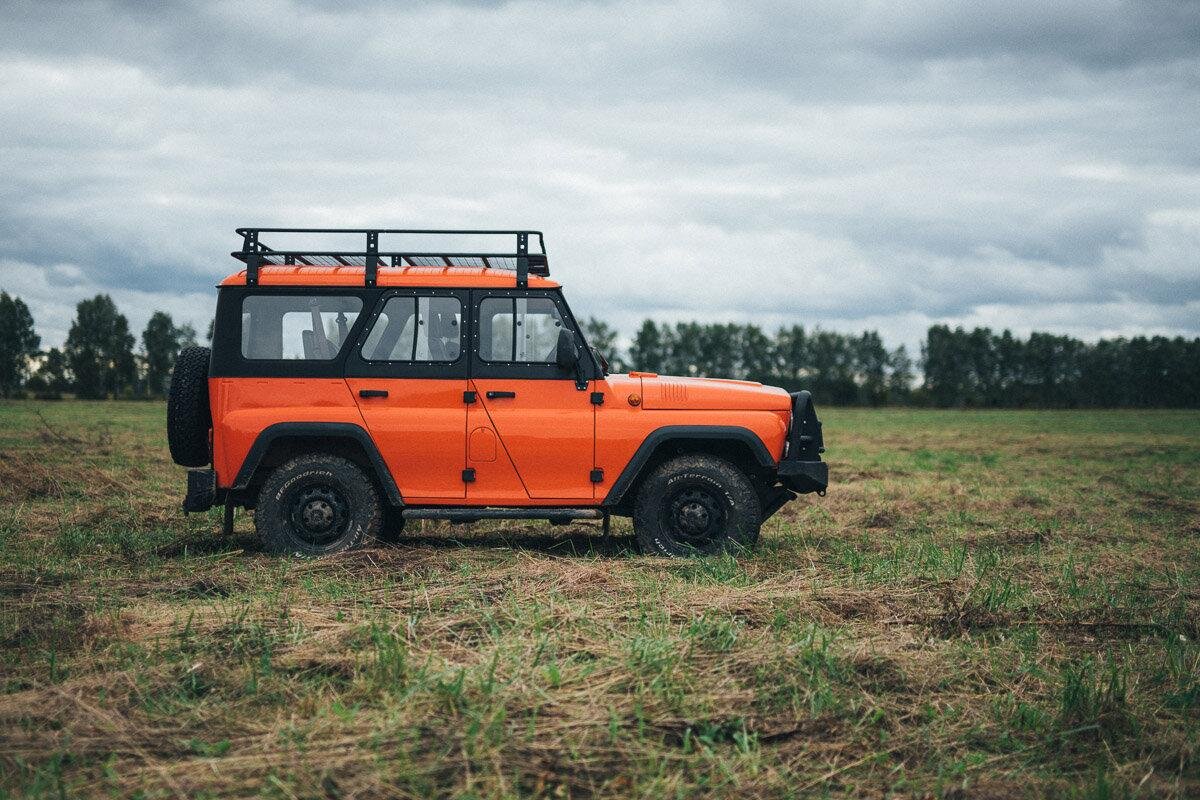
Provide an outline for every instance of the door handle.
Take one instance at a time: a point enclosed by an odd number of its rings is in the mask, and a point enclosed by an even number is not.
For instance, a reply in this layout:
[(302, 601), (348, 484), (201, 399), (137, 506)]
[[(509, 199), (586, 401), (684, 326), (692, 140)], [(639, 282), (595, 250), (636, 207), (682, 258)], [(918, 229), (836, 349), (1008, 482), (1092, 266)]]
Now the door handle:
[(359, 396), (363, 398), (381, 398), (388, 397), (388, 390), (372, 389), (361, 389), (359, 392)]
[(489, 399), (506, 398), (515, 398), (517, 394), (513, 391), (487, 391), (485, 396)]

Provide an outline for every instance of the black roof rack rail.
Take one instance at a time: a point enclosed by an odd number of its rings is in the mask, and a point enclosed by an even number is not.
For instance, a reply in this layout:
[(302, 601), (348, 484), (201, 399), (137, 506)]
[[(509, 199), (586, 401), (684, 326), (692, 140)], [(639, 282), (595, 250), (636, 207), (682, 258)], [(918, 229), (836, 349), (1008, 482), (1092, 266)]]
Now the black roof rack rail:
[[(364, 266), (364, 280), (367, 287), (376, 285), (379, 265), (386, 263), (391, 266), (472, 267), (515, 270), (517, 287), (528, 287), (528, 274), (549, 276), (549, 264), (541, 231), (523, 230), (387, 229), (257, 227), (235, 229), (243, 241), (242, 249), (230, 254), (245, 263), (247, 285), (257, 285), (260, 267), (266, 265), (329, 266)], [(515, 252), (501, 252), (383, 251), (379, 249), (379, 234), (478, 236), (514, 236), (516, 241)], [(361, 250), (275, 249), (266, 245), (260, 238), (264, 234), (360, 234), (365, 236), (365, 248)], [(541, 252), (529, 252), (530, 237), (536, 237)]]

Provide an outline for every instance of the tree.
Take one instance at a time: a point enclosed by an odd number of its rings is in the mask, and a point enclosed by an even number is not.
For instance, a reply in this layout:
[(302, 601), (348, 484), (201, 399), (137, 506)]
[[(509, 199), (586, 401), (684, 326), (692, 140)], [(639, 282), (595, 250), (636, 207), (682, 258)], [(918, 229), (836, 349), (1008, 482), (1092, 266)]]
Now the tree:
[(583, 323), (585, 338), (591, 347), (595, 348), (609, 363), (611, 370), (615, 372), (624, 372), (624, 365), (617, 344), (617, 331), (603, 321), (590, 316)]
[(643, 323), (632, 343), (629, 354), (631, 368), (642, 371), (655, 372), (662, 371), (666, 356), (664, 345), (663, 336), (658, 326), (651, 320), (647, 319)]
[(886, 373), (888, 354), (878, 333), (874, 331), (866, 331), (861, 336), (853, 338), (850, 343), (854, 360), (855, 381), (858, 386), (858, 403), (868, 405), (880, 405), (886, 400)]
[(0, 292), (0, 396), (9, 397), (17, 394), (28, 374), (31, 360), (38, 352), (40, 337), (35, 333), (32, 316), (26, 304), (18, 297), (11, 297), (5, 292)]
[(775, 365), (775, 372), (782, 378), (795, 384), (807, 376), (811, 362), (805, 329), (799, 325), (794, 325), (789, 328), (780, 328), (775, 337), (773, 360)]
[(911, 398), (914, 377), (912, 360), (909, 356), (906, 347), (902, 344), (888, 354), (887, 398), (889, 402), (901, 404), (907, 403)]
[(66, 357), (62, 350), (54, 347), (45, 353), (35, 374), (27, 381), (26, 386), (35, 392), (44, 393), (56, 398), (69, 389), (71, 384)]
[(741, 351), (740, 360), (740, 372), (742, 377), (766, 383), (772, 382), (775, 371), (775, 349), (774, 344), (767, 335), (758, 326), (751, 324), (741, 329), (740, 334)]
[(82, 398), (102, 398), (109, 394), (118, 395), (133, 385), (135, 379), (134, 336), (130, 333), (127, 319), (119, 313), (111, 297), (105, 294), (80, 302), (64, 348), (69, 367), (74, 376), (76, 395)]
[(169, 314), (157, 310), (151, 317), (142, 335), (143, 360), (145, 367), (145, 377), (148, 395), (165, 396), (172, 368), (180, 350), (197, 342), (194, 328), (187, 324), (176, 326)]

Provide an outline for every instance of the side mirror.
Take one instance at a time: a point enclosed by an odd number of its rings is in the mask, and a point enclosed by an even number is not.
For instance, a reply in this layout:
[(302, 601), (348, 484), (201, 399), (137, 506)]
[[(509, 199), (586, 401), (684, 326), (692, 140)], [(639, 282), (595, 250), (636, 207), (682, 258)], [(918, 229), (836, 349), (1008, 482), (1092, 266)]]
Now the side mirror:
[(610, 365), (608, 361), (600, 351), (594, 347), (590, 348), (600, 364), (604, 375), (610, 374)]
[(556, 365), (562, 369), (567, 370), (573, 369), (579, 361), (580, 355), (579, 350), (575, 342), (573, 333), (564, 327), (559, 334), (556, 351)]

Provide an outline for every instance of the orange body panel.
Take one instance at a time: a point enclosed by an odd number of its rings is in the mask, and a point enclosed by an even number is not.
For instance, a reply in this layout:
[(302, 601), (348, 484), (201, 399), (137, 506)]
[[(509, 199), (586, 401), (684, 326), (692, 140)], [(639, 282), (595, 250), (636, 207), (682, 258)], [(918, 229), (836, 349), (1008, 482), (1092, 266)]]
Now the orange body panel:
[(323, 422), (348, 423), (363, 426), (363, 419), (345, 380), (338, 378), (212, 378), (208, 381), (213, 427), (213, 460), (219, 487), (231, 486), (247, 454), (260, 433), (269, 426), (281, 422)]
[[(688, 385), (690, 400), (700, 403), (700, 408), (691, 407), (667, 409), (646, 408), (646, 396), (659, 397), (661, 392), (652, 384), (663, 379), (635, 377), (627, 375), (611, 375), (597, 384), (606, 394), (604, 403), (598, 407), (596, 422), (596, 464), (604, 469), (604, 481), (596, 485), (596, 497), (602, 499), (643, 442), (657, 428), (676, 425), (733, 426), (746, 428), (758, 436), (776, 462), (782, 457), (790, 416), (790, 401), (786, 391), (762, 386), (758, 391), (767, 399), (761, 402), (762, 408), (748, 410), (740, 406), (748, 402), (737, 389), (724, 396), (722, 387), (699, 387), (707, 381), (692, 379), (670, 379)], [(690, 392), (693, 381), (700, 391)], [(726, 397), (724, 408), (719, 408), (722, 396)], [(630, 397), (636, 398), (637, 406), (630, 402)]]
[[(466, 379), (416, 379), (210, 378), (214, 436), (214, 463), (220, 487), (230, 487), (255, 439), (266, 427), (279, 422), (331, 422), (357, 424), (369, 432), (407, 503), (434, 505), (598, 505), (646, 438), (657, 428), (678, 425), (723, 425), (743, 427), (758, 435), (775, 461), (781, 459), (790, 416), (789, 396), (782, 390), (741, 382), (610, 375), (579, 392), (572, 380)], [(385, 389), (388, 397), (359, 398), (360, 389)], [(487, 391), (512, 391), (517, 397), (487, 399)], [(463, 403), (463, 392), (471, 388), (478, 394), (475, 404)], [(462, 469), (475, 469), (475, 482), (463, 483)], [(593, 468), (603, 469), (603, 480), (593, 484), (590, 474)], [(591, 404), (591, 391), (604, 393), (603, 405)]]
[[(376, 284), (382, 287), (506, 288), (513, 286), (513, 271), (468, 267), (401, 267), (379, 266)], [(258, 286), (334, 287), (341, 286), (359, 288), (364, 285), (364, 268), (360, 266), (261, 266), (259, 273)], [(528, 281), (530, 288), (560, 288), (558, 282), (530, 274)], [(221, 282), (219, 286), (246, 285), (246, 274), (244, 270), (230, 275)]]
[(482, 400), (478, 398), (478, 387), (471, 385), (477, 392), (477, 402), (466, 406), (469, 435), (467, 466), (475, 470), (475, 481), (467, 485), (467, 502), (471, 505), (517, 506), (532, 504), (508, 451), (505, 447)]
[[(591, 404), (589, 391), (577, 389), (573, 380), (528, 380), (501, 378), (475, 378), (473, 382), (479, 398), (507, 454), (514, 465), (529, 498), (546, 500), (591, 501), (594, 496), (590, 473), (594, 465), (594, 442), (595, 406)], [(487, 392), (514, 392), (514, 397), (488, 398)]]
[[(468, 382), (464, 379), (425, 379), (351, 378), (346, 380), (352, 395), (357, 401), (367, 428), (406, 502), (416, 503), (439, 502), (449, 499), (462, 500), (466, 495), (462, 474), (465, 465), (467, 412), (462, 398)], [(358, 393), (364, 389), (386, 390), (389, 396), (363, 398)]]

